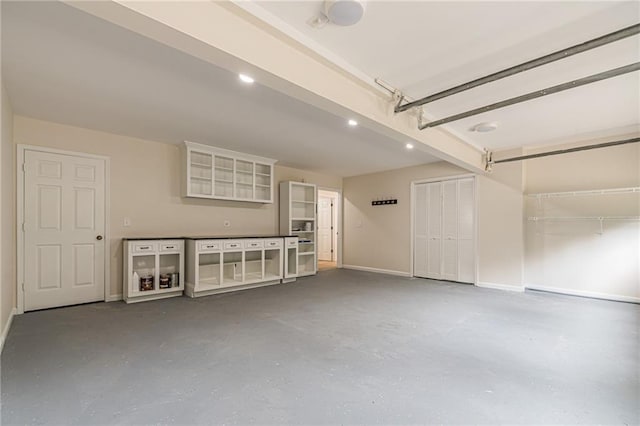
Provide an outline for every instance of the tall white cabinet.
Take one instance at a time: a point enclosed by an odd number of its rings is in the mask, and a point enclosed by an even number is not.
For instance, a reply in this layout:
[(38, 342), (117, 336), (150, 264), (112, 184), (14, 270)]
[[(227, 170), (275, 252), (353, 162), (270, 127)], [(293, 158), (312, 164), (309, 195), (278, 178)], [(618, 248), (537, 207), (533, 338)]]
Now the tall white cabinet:
[(475, 178), (464, 178), (414, 184), (414, 276), (435, 279), (473, 283), (475, 279)]
[(297, 254), (298, 276), (304, 276), (316, 274), (317, 270), (317, 187), (313, 184), (289, 181), (284, 181), (279, 183), (280, 193), (280, 234), (298, 236), (298, 249)]

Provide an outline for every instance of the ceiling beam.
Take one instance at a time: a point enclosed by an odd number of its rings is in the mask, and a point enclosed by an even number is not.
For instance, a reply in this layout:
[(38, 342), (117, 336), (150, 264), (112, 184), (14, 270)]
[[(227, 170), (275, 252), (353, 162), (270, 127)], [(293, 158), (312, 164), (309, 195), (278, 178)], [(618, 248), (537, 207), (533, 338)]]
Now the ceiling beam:
[(234, 73), (250, 74), (258, 83), (331, 113), (343, 119), (354, 118), (362, 125), (397, 141), (399, 150), (410, 140), (417, 149), (472, 171), (484, 171), (482, 152), (441, 129), (420, 132), (416, 125), (416, 118), (410, 115), (394, 115), (390, 97), (370, 85), (366, 84), (291, 38), (230, 2), (197, 1), (189, 2), (149, 2), (117, 0), (93, 2), (63, 1), (69, 5)]
[(423, 124), (419, 125), (420, 130), (430, 128), (447, 123), (455, 121), (512, 105), (553, 94), (614, 77), (628, 73), (640, 70), (640, 62), (638, 62), (575, 80), (512, 98), (481, 107)]
[(602, 36), (552, 53), (517, 65), (480, 78), (459, 85), (425, 97), (403, 104), (398, 104), (394, 110), (397, 113), (403, 112), (415, 107), (421, 106), (431, 102), (463, 92), (485, 84), (505, 78), (528, 70), (566, 58), (629, 37), (640, 34), (640, 24), (636, 24)]

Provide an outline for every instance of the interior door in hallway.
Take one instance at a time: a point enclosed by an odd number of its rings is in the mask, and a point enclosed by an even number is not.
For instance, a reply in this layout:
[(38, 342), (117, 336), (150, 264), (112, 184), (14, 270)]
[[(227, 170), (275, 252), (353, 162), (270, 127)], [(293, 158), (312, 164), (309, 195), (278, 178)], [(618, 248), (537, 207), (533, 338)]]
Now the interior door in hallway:
[(318, 260), (325, 261), (333, 261), (333, 202), (331, 198), (319, 197), (318, 200)]
[(26, 150), (24, 160), (24, 311), (104, 300), (105, 200), (105, 160), (38, 151)]

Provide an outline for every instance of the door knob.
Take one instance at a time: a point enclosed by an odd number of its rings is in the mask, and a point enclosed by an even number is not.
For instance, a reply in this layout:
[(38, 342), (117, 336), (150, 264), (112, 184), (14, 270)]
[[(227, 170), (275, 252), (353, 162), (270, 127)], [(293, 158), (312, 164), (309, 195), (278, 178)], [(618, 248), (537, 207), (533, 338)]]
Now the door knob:
[(95, 238), (99, 241), (103, 239), (103, 236), (101, 235), (99, 235)]

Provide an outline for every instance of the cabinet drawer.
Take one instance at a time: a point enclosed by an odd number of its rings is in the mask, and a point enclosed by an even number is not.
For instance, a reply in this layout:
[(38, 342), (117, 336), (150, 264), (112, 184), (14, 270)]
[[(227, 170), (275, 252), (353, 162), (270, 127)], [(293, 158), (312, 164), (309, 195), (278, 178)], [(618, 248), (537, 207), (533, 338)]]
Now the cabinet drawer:
[(298, 239), (296, 238), (287, 238), (286, 241), (286, 246), (289, 247), (297, 247), (298, 243)]
[(274, 239), (272, 240), (265, 240), (265, 247), (270, 248), (277, 247), (281, 247), (282, 245), (282, 240), (280, 239)]
[(207, 241), (203, 241), (198, 243), (198, 247), (199, 251), (207, 251), (220, 250), (221, 248), (221, 243), (219, 242)]
[(250, 240), (244, 242), (244, 247), (247, 248), (263, 248), (264, 246), (264, 241), (260, 240)]
[(183, 242), (181, 241), (167, 241), (160, 243), (160, 251), (166, 252), (171, 251), (173, 252), (182, 250), (183, 246)]
[(133, 249), (132, 251), (136, 253), (145, 252), (155, 252), (156, 250), (156, 243), (134, 243), (133, 245)]
[(242, 242), (240, 241), (226, 241), (228, 242), (224, 242), (224, 250), (233, 250), (242, 249)]

